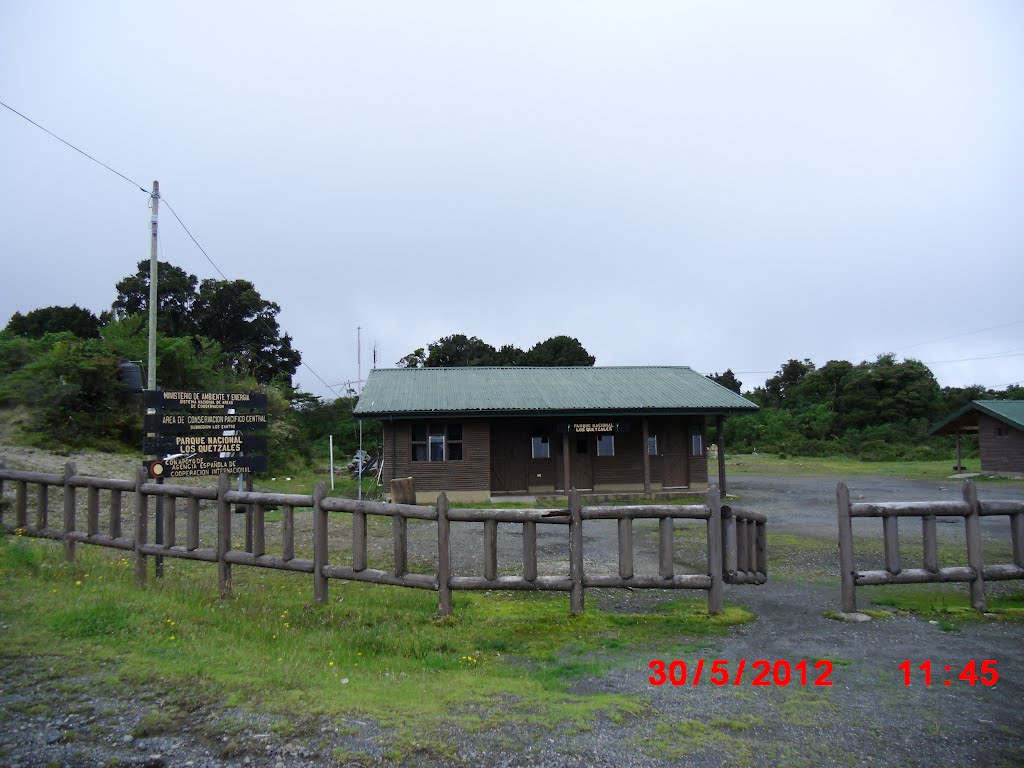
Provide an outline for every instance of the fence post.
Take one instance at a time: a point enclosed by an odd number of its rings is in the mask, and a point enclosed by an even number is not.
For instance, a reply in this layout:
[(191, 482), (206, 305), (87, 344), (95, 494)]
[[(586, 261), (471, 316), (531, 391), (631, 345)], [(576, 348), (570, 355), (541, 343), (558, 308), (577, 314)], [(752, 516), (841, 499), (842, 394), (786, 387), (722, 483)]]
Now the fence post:
[(87, 532), (89, 536), (99, 535), (99, 503), (100, 489), (90, 485), (87, 489)]
[(623, 579), (631, 579), (634, 575), (633, 552), (633, 540), (632, 519), (628, 517), (620, 517), (617, 524), (618, 530), (618, 546), (619, 576)]
[(707, 552), (708, 566), (711, 583), (708, 594), (708, 613), (713, 615), (721, 613), (723, 609), (722, 515), (722, 506), (718, 487), (713, 485), (707, 490), (705, 503), (709, 511), (709, 517), (707, 523)]
[(722, 564), (725, 575), (728, 579), (732, 579), (736, 574), (738, 567), (737, 542), (737, 524), (736, 517), (729, 506), (723, 506), (721, 510), (722, 522), (722, 531), (721, 535), (722, 545)]
[(887, 571), (892, 574), (896, 574), (900, 573), (902, 569), (899, 549), (898, 532), (898, 516), (886, 513), (882, 518), (884, 551), (885, 566)]
[(186, 538), (186, 550), (193, 551), (199, 547), (199, 526), (200, 500), (191, 496), (188, 501), (187, 525)]
[(22, 529), (27, 528), (27, 482), (19, 479), (16, 483), (15, 514), (15, 524), (17, 528)]
[(70, 484), (70, 480), (76, 471), (76, 464), (72, 462), (66, 462), (64, 469), (63, 489), (64, 493), (64, 513), (63, 518), (65, 559), (69, 562), (75, 562), (75, 541), (69, 537), (76, 529), (76, 489)]
[(856, 611), (855, 585), (855, 575), (853, 561), (853, 546), (851, 508), (849, 491), (845, 483), (841, 482), (837, 485), (838, 529), (838, 535), (840, 555), (841, 599), (841, 608), (843, 612), (851, 613)]
[(931, 573), (937, 573), (938, 569), (937, 538), (937, 519), (935, 515), (924, 515), (922, 518), (922, 538), (924, 554), (923, 559), (924, 569)]
[(145, 468), (139, 467), (136, 473), (135, 498), (135, 559), (134, 568), (137, 585), (141, 588), (145, 588), (147, 583), (147, 559), (140, 548), (146, 544), (148, 524), (148, 498), (141, 490), (147, 479), (147, 474)]
[(217, 546), (219, 594), (221, 598), (228, 598), (231, 594), (231, 564), (226, 561), (226, 554), (231, 548), (231, 507), (225, 496), (230, 491), (231, 477), (225, 473), (220, 473), (218, 481), (217, 503), (218, 507), (218, 539)]
[(674, 567), (673, 560), (674, 558), (673, 543), (674, 526), (672, 517), (661, 517), (659, 521), (659, 574), (662, 579), (671, 579), (674, 574)]
[(366, 513), (357, 511), (352, 513), (352, 567), (354, 571), (359, 572), (367, 569), (367, 526)]
[(492, 519), (484, 521), (484, 577), (489, 581), (494, 581), (497, 577), (497, 521)]
[(399, 514), (394, 516), (392, 524), (394, 540), (394, 573), (396, 577), (403, 577), (407, 574), (408, 568), (408, 547), (407, 543), (408, 531), (408, 519)]
[(756, 570), (767, 579), (766, 525), (766, 523), (761, 522), (757, 522), (755, 534), (756, 546)]
[(49, 512), (49, 486), (45, 483), (39, 483), (37, 486), (37, 511), (36, 528), (40, 531), (48, 530), (49, 524), (48, 514)]
[(570, 601), (570, 610), (573, 615), (583, 614), (584, 608), (583, 567), (583, 543), (581, 510), (582, 508), (580, 492), (573, 487), (569, 494), (570, 527), (569, 536), (570, 575), (572, 582)]
[[(3, 516), (5, 504), (3, 499), (4, 483), (4, 479), (0, 476), (0, 529), (3, 529)], [(5, 469), (5, 456), (0, 454), (0, 470)]]
[(1024, 512), (1019, 512), (1010, 516), (1011, 532), (1011, 542), (1014, 564), (1018, 567), (1024, 568)]
[(983, 559), (982, 544), (980, 530), (980, 507), (975, 486), (971, 480), (966, 480), (963, 486), (963, 498), (969, 507), (969, 513), (965, 520), (968, 564), (975, 571), (975, 577), (970, 583), (970, 594), (972, 607), (980, 611), (986, 611), (986, 604), (984, 588)]
[(122, 491), (113, 489), (110, 493), (110, 534), (111, 538), (118, 539), (122, 537)]
[(438, 497), (436, 509), (437, 513), (438, 555), (438, 583), (439, 601), (438, 616), (443, 617), (451, 615), (453, 608), (453, 600), (450, 585), (450, 523), (448, 519), (448, 499), (446, 493), (442, 492)]
[(313, 572), (314, 601), (322, 604), (328, 601), (328, 580), (324, 572), (328, 559), (328, 512), (322, 508), (322, 501), (326, 494), (326, 486), (323, 481), (319, 481), (314, 485), (313, 496), (313, 509), (314, 565)]
[(537, 579), (537, 522), (528, 521), (523, 523), (523, 548), (524, 578), (531, 583)]

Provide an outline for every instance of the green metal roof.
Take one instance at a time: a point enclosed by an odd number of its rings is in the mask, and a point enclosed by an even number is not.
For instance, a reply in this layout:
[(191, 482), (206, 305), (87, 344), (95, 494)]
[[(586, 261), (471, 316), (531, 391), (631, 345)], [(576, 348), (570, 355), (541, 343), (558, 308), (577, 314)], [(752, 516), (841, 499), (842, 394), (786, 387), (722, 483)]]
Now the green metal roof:
[(400, 369), (376, 369), (371, 371), (355, 411), (356, 416), (412, 416), (437, 412), (465, 415), (608, 413), (728, 413), (757, 411), (756, 405), (688, 367), (482, 367)]
[(986, 414), (1020, 430), (1024, 430), (1024, 400), (974, 400), (941, 422), (931, 428), (929, 434), (934, 434), (951, 431), (957, 427), (962, 427), (966, 421), (972, 421), (974, 426), (978, 425), (976, 420), (961, 419), (971, 411), (978, 411)]

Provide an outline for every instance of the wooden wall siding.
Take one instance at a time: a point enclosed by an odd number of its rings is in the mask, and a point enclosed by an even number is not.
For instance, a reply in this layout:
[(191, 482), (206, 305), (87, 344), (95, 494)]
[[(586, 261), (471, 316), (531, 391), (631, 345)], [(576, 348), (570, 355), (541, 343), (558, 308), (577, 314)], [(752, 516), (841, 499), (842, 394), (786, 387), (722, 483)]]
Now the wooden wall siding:
[[(462, 420), (449, 422), (463, 425), (463, 461), (417, 462), (411, 461), (411, 422), (384, 422), (385, 484), (389, 491), (391, 477), (413, 477), (417, 491), (469, 491), (489, 488), (490, 458), (490, 431), (487, 421)], [(392, 475), (390, 463), (394, 446), (394, 475)]]
[(614, 434), (614, 457), (597, 456), (595, 438), (592, 445), (593, 455), (594, 489), (599, 490), (604, 487), (643, 483), (643, 455), (642, 436), (638, 422), (636, 431), (622, 432)]
[(528, 484), (531, 489), (541, 489), (554, 491), (555, 487), (556, 462), (554, 456), (554, 451), (552, 450), (551, 458), (547, 459), (531, 459), (528, 463)]
[[(986, 414), (979, 414), (979, 446), (981, 458), (981, 470), (988, 471), (1024, 472), (1024, 433)], [(1002, 428), (1008, 433), (1003, 436), (997, 436), (997, 428)]]
[(699, 457), (690, 457), (689, 461), (690, 473), (689, 471), (690, 481), (690, 485), (708, 484), (708, 468), (707, 455)]

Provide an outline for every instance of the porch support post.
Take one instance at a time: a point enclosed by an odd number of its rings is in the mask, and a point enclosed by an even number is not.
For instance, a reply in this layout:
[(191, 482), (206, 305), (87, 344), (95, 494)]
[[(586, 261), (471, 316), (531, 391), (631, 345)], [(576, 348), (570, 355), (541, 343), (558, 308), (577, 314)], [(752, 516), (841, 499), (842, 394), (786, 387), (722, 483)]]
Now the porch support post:
[(568, 431), (563, 436), (563, 489), (567, 497), (572, 486), (570, 475), (571, 459), (569, 451), (570, 441)]
[(716, 416), (716, 423), (718, 446), (718, 464), (719, 488), (720, 496), (724, 498), (727, 494), (725, 463), (724, 417), (721, 415)]
[(642, 418), (642, 445), (643, 465), (644, 487), (644, 493), (649, 496), (652, 493), (651, 484), (650, 458), (648, 449), (649, 435), (649, 424), (647, 416)]

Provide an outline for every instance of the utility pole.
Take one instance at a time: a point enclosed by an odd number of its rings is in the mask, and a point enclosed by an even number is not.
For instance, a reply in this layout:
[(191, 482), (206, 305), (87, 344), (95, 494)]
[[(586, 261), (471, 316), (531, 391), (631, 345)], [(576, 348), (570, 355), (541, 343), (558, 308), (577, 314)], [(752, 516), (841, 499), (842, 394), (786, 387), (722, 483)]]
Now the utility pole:
[(149, 317), (148, 342), (148, 390), (156, 390), (156, 332), (158, 293), (158, 226), (159, 182), (154, 180), (150, 203), (151, 213), (151, 239), (150, 272)]
[[(151, 216), (150, 290), (149, 301), (148, 355), (148, 378), (147, 389), (154, 392), (157, 387), (156, 333), (158, 296), (158, 230), (159, 182), (154, 179), (150, 202)], [(163, 544), (163, 496), (158, 496), (156, 500), (154, 540), (157, 545)], [(163, 575), (163, 558), (158, 555), (155, 559), (155, 575), (160, 579)], [(160, 477), (156, 481), (160, 484), (164, 478)]]
[[(362, 472), (363, 462), (362, 439), (362, 420), (359, 418), (358, 459), (358, 470), (357, 474), (358, 482), (357, 499), (362, 500)], [(357, 385), (358, 389), (357, 392), (361, 394), (361, 326), (357, 326), (357, 374), (358, 378)]]

